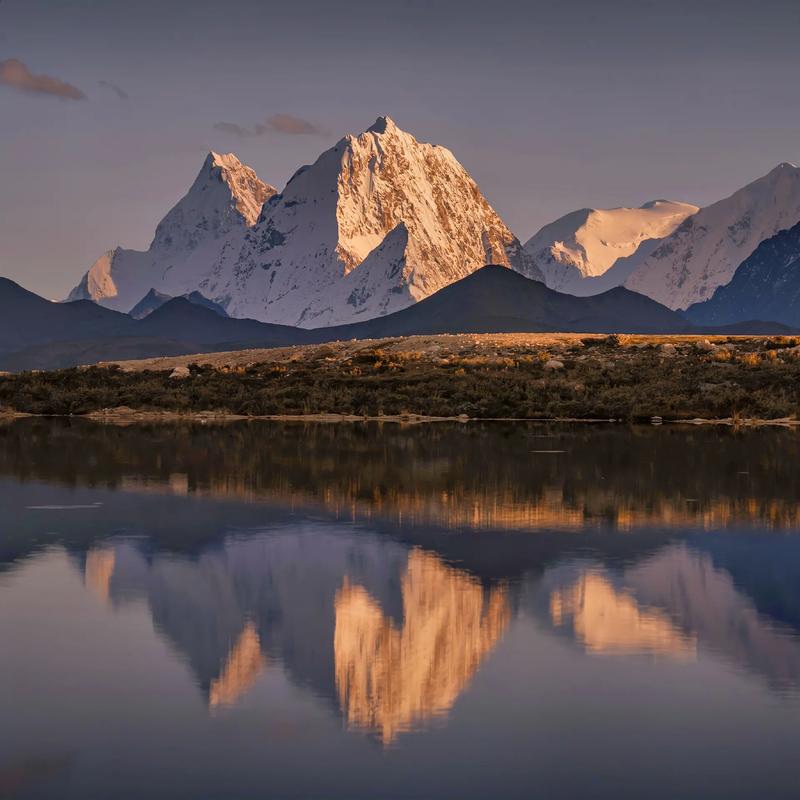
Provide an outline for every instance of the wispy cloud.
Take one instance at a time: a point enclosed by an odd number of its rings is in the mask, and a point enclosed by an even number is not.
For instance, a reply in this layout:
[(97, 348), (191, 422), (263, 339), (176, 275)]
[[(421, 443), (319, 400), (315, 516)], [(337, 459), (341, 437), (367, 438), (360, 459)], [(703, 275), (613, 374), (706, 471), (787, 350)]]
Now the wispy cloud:
[(229, 122), (219, 122), (214, 125), (215, 129), (225, 133), (241, 137), (245, 137), (254, 135), (254, 132), (238, 124)]
[(250, 128), (236, 123), (228, 122), (219, 122), (214, 125), (214, 129), (233, 135), (243, 137), (261, 136), (272, 133), (291, 136), (326, 136), (326, 131), (315, 123), (289, 114), (276, 114), (269, 117), (263, 122), (257, 123)]
[(71, 84), (49, 75), (32, 73), (23, 62), (15, 58), (11, 58), (0, 61), (0, 85), (6, 85), (27, 93), (48, 95), (71, 100), (81, 100), (86, 99), (85, 93)]
[(110, 90), (116, 95), (118, 99), (123, 100), (129, 100), (129, 94), (119, 86), (115, 84), (105, 80), (101, 80), (97, 82), (99, 86), (106, 88)]
[(287, 114), (276, 114), (268, 118), (264, 126), (265, 130), (288, 135), (324, 135), (324, 131), (317, 125), (307, 120)]

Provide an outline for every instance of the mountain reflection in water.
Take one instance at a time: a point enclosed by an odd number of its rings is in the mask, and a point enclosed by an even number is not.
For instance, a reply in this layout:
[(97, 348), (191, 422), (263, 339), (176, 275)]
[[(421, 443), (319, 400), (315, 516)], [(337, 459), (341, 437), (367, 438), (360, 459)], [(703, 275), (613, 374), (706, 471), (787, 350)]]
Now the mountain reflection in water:
[[(499, 586), (487, 589), (465, 572), (446, 566), (435, 554), (380, 544), (366, 538), (335, 537), (309, 532), (233, 539), (195, 560), (145, 554), (132, 542), (122, 542), (88, 551), (83, 576), (87, 587), (105, 601), (122, 605), (136, 598), (146, 599), (156, 627), (187, 656), (210, 707), (233, 704), (252, 687), (271, 659), (268, 648), (300, 682), (339, 704), (349, 725), (377, 735), (385, 743), (391, 743), (399, 733), (447, 712), (505, 631), (511, 615), (506, 588)], [(368, 583), (389, 608), (396, 604), (391, 593), (399, 587), (398, 624), (358, 579), (365, 577), (365, 564), (369, 571)], [(316, 588), (313, 605), (304, 600), (312, 583)]]
[(694, 638), (688, 637), (676, 628), (668, 616), (660, 610), (640, 607), (628, 592), (616, 589), (610, 580), (596, 573), (587, 571), (570, 587), (552, 592), (550, 603), (550, 613), (553, 624), (559, 628), (571, 620), (574, 636), (589, 652), (607, 654), (625, 654), (648, 653), (682, 659), (694, 657), (696, 646)]
[[(796, 526), (800, 494), (793, 432), (504, 426), (169, 425), (122, 428), (61, 421), (25, 420), (0, 427), (0, 684), (16, 688), (0, 698), (0, 712), (18, 737), (0, 765), (26, 764), (39, 753), (76, 752), (67, 773), (34, 797), (255, 795), (268, 779), (279, 796), (374, 796), (375, 778), (391, 771), (391, 797), (440, 797), (455, 779), (460, 797), (530, 796), (504, 776), (535, 770), (542, 794), (573, 796), (619, 797), (618, 746), (648, 768), (624, 767), (639, 796), (690, 796), (717, 743), (721, 749), (709, 770), (724, 797), (752, 797), (751, 787), (728, 776), (731, 752), (746, 760), (752, 735), (780, 743), (753, 756), (747, 774), (782, 778), (776, 797), (793, 797), (794, 773), (783, 757), (800, 730), (800, 538)], [(194, 794), (148, 783), (139, 766), (150, 740), (168, 754), (153, 774), (198, 774)], [(99, 748), (116, 768), (103, 777), (86, 766)], [(424, 788), (412, 778), (420, 762), (437, 785)], [(238, 765), (226, 773), (226, 784), (213, 769), (215, 762)], [(319, 771), (304, 770), (307, 754)]]
[(393, 741), (398, 733), (410, 729), (415, 722), (446, 715), (485, 657), (496, 645), (508, 625), (510, 613), (505, 587), (496, 587), (485, 593), (479, 583), (462, 572), (446, 567), (437, 556), (412, 550), (402, 581), (403, 622), (400, 630), (384, 613), (364, 587), (345, 581), (335, 600), (334, 653), (338, 694), (348, 724), (378, 733), (385, 744)]
[(582, 567), (576, 580), (550, 593), (549, 613), (552, 624), (558, 628), (567, 628), (576, 641), (590, 653), (612, 655), (648, 654), (657, 657), (684, 659), (695, 658), (699, 647), (763, 678), (775, 689), (797, 690), (800, 685), (800, 641), (796, 630), (759, 614), (752, 600), (738, 591), (730, 574), (716, 567), (709, 555), (681, 544), (668, 546), (654, 555), (618, 571)]

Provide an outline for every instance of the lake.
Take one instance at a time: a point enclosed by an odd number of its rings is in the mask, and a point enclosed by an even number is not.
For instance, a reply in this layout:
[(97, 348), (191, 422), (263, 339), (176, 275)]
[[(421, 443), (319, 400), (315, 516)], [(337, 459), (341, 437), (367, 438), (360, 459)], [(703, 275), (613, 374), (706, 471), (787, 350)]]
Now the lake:
[(742, 431), (710, 427), (437, 423), (424, 425), (270, 423), (114, 425), (30, 418), (0, 425), (0, 798), (531, 798), (797, 798), (797, 742), (800, 738), (800, 489), (797, 432), (778, 429)]

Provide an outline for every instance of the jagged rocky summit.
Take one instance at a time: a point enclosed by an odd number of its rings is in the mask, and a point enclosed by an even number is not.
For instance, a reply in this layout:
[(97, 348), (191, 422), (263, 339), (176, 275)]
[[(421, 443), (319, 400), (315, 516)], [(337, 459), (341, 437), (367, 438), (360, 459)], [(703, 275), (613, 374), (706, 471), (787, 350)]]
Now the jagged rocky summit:
[(177, 296), (196, 290), (234, 316), (306, 327), (318, 327), (367, 319), (400, 310), (491, 263), (509, 267), (538, 280), (542, 276), (515, 237), (486, 200), (468, 173), (447, 148), (419, 142), (385, 116), (362, 134), (346, 136), (313, 163), (298, 170), (278, 195), (233, 156), (210, 155), (189, 193), (160, 224), (153, 244), (146, 253), (118, 250), (105, 254), (90, 270), (69, 298), (88, 298), (112, 308), (128, 311), (150, 290)]

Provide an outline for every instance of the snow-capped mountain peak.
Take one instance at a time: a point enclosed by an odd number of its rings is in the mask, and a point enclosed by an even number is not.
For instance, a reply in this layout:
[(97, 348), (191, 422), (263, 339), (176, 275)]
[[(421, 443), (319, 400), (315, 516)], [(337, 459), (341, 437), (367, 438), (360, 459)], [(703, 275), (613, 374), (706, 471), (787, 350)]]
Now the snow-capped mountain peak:
[(663, 237), (670, 233), (688, 217), (698, 211), (698, 207), (687, 203), (664, 200), (652, 200), (637, 208), (583, 209), (572, 212), (545, 226), (526, 243), (525, 250), (544, 274), (546, 284), (551, 288), (569, 293), (582, 293), (580, 284), (587, 278), (595, 278), (604, 274), (620, 259), (632, 255), (643, 241)]
[[(241, 163), (233, 153), (221, 154), (211, 151), (206, 157), (204, 164), (186, 195), (174, 206), (158, 226), (153, 244), (169, 247), (180, 246), (193, 247), (198, 237), (195, 232), (222, 234), (232, 227), (243, 223), (249, 227), (255, 224), (266, 199), (276, 193), (276, 189), (261, 181), (252, 168)], [(174, 236), (177, 231), (182, 235), (176, 243)]]
[(217, 175), (227, 185), (235, 204), (236, 208), (250, 226), (254, 225), (267, 198), (277, 193), (276, 189), (260, 180), (253, 169), (243, 163), (232, 153), (222, 154), (211, 151), (208, 155), (203, 171), (207, 171), (209, 179), (213, 180)]
[(213, 274), (198, 286), (205, 295), (224, 305), (230, 315), (312, 327), (364, 319), (398, 310), (492, 262), (516, 268), (532, 277), (540, 277), (523, 252), (520, 244), (491, 207), (461, 164), (447, 148), (421, 142), (398, 127), (390, 117), (381, 117), (362, 134), (345, 136), (312, 164), (296, 171), (281, 194), (266, 203), (240, 254), (227, 253)]
[(629, 276), (625, 282), (627, 288), (645, 294), (674, 309), (685, 308), (694, 303), (709, 299), (717, 287), (728, 284), (739, 265), (764, 241), (783, 229), (790, 228), (800, 220), (800, 168), (787, 162), (778, 165), (765, 175), (740, 189), (728, 197), (704, 208), (686, 220), (648, 253), (634, 256), (631, 260)]
[(79, 284), (69, 295), (69, 300), (90, 299), (114, 309), (128, 312), (150, 288), (169, 295), (181, 295), (196, 288), (198, 283), (218, 262), (222, 253), (228, 248), (239, 249), (245, 233), (257, 220), (265, 200), (276, 193), (275, 189), (262, 181), (251, 168), (241, 163), (234, 154), (220, 154), (212, 151), (206, 157), (202, 167), (187, 193), (167, 214), (157, 226), (154, 238), (148, 250), (143, 252), (118, 248), (106, 252), (92, 265)]

